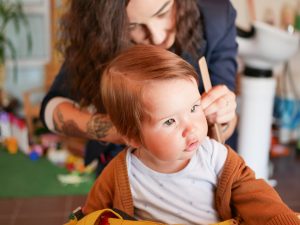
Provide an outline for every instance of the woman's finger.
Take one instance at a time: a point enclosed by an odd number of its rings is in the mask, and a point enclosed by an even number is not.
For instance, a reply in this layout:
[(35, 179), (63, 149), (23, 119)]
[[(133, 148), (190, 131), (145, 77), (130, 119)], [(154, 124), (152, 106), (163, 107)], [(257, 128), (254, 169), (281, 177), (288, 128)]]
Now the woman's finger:
[(228, 112), (235, 112), (236, 110), (237, 105), (235, 96), (233, 95), (225, 95), (218, 99), (217, 99), (209, 105), (205, 107), (204, 105), (203, 109), (206, 116), (216, 113), (220, 113), (222, 114)]
[(211, 115), (206, 116), (207, 120), (210, 125), (216, 123), (217, 123), (221, 124), (230, 122), (231, 120), (235, 118), (236, 113), (231, 111), (230, 112), (226, 112), (210, 114)]
[(217, 100), (223, 97), (224, 96), (229, 95), (233, 95), (235, 96), (233, 92), (232, 92), (224, 85), (219, 85), (215, 86), (207, 92), (203, 93), (202, 96), (202, 105), (204, 109), (208, 107), (212, 104)]

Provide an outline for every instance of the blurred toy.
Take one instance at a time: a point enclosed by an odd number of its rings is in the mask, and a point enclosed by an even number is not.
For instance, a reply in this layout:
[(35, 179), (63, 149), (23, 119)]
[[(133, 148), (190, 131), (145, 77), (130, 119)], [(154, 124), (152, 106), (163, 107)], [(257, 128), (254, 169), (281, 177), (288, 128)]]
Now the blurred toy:
[(10, 122), (12, 134), (12, 136), (16, 138), (17, 140), (18, 146), (20, 150), (26, 154), (28, 154), (30, 153), (29, 140), (28, 133), (28, 129), (24, 120), (17, 117), (12, 114), (10, 114)]
[(290, 154), (290, 150), (289, 150), (288, 146), (285, 145), (280, 143), (278, 137), (277, 137), (273, 135), (271, 138), (271, 140), (270, 155), (273, 159), (275, 157), (279, 157), (288, 156)]
[(18, 151), (18, 146), (16, 138), (12, 137), (8, 137), (4, 139), (4, 144), (9, 153), (14, 154), (16, 154)]
[(44, 150), (42, 146), (37, 144), (33, 145), (32, 144), (31, 149), (29, 154), (29, 158), (32, 160), (36, 160), (40, 158), (43, 154)]
[[(69, 174), (61, 174), (57, 176), (58, 179), (62, 184), (67, 185), (69, 184), (74, 185), (79, 185), (80, 183), (87, 182), (94, 179), (89, 175), (96, 169), (98, 161), (96, 160), (95, 160), (85, 167), (83, 165), (83, 161), (82, 164), (79, 165), (84, 167), (79, 171), (79, 169), (75, 170), (75, 165), (71, 165), (74, 166), (73, 171)], [(73, 156), (69, 157), (72, 158), (72, 157)]]
[(90, 163), (91, 164), (86, 165), (83, 172), (87, 174), (91, 174), (92, 173), (96, 170), (98, 162), (98, 160), (96, 159), (94, 160)]
[(38, 144), (33, 145), (31, 147), (31, 151), (37, 152), (36, 153), (40, 156), (42, 156), (44, 152), (43, 146)]
[(64, 166), (69, 155), (69, 152), (65, 149), (63, 149), (58, 146), (59, 147), (50, 147), (47, 152), (47, 158), (54, 164), (58, 166)]
[(52, 147), (57, 146), (60, 141), (61, 143), (61, 138), (56, 134), (51, 133), (47, 133), (45, 134), (41, 134), (39, 137), (41, 145), (45, 148), (48, 148)]
[(83, 173), (84, 171), (84, 161), (82, 157), (78, 157), (71, 154), (67, 157), (66, 161), (65, 165), (66, 165), (67, 170), (71, 172), (74, 171), (78, 171), (76, 172)]
[(11, 137), (12, 135), (11, 131), (11, 127), (10, 122), (9, 115), (8, 113), (4, 111), (0, 111), (0, 136), (2, 140), (3, 140), (8, 137)]
[(57, 177), (60, 182), (65, 185), (70, 185), (68, 184), (75, 185), (79, 185), (81, 183), (90, 181), (92, 178), (88, 176), (84, 176), (79, 174), (80, 173), (74, 172), (73, 173), (67, 174), (59, 174)]
[[(11, 143), (10, 138), (14, 138), (14, 140), (16, 140), (17, 149), (18, 148), (26, 154), (29, 154), (30, 149), (29, 146), (28, 136), (28, 132), (25, 121), (24, 120), (17, 117), (11, 113), (6, 112), (1, 110), (0, 115), (0, 139), (3, 140), (9, 138), (8, 143)], [(12, 149), (12, 146), (10, 145), (9, 149)]]
[(40, 157), (38, 153), (34, 151), (33, 151), (29, 153), (29, 158), (34, 161), (39, 159)]

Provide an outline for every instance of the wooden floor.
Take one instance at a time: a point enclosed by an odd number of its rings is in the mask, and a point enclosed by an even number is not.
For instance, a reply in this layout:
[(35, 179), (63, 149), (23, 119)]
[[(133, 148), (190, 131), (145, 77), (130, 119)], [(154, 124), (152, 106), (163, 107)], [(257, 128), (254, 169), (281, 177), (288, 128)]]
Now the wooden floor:
[(85, 196), (69, 196), (67, 197), (44, 197), (34, 198), (12, 199), (0, 199), (0, 224), (3, 225), (61, 225), (67, 222), (70, 214), (73, 210), (84, 203)]
[(287, 204), (289, 207), (298, 212), (300, 212), (300, 157), (295, 155), (294, 149), (291, 156), (289, 157), (274, 158), (270, 160), (272, 161), (274, 168), (274, 173), (273, 177), (277, 182), (275, 188), (279, 193), (282, 198)]
[[(51, 197), (15, 199), (0, 199), (0, 225), (18, 225), (20, 224), (25, 225), (50, 225), (63, 224), (66, 222), (71, 211), (84, 203), (85, 199), (85, 196), (70, 196), (66, 197)], [(274, 173), (273, 178), (277, 181), (277, 185), (275, 188), (279, 193), (285, 202), (295, 211), (300, 212), (300, 159), (298, 159), (292, 154), (291, 156), (282, 158), (273, 158), (271, 161), (274, 167)], [(1, 191), (1, 184), (0, 189)]]

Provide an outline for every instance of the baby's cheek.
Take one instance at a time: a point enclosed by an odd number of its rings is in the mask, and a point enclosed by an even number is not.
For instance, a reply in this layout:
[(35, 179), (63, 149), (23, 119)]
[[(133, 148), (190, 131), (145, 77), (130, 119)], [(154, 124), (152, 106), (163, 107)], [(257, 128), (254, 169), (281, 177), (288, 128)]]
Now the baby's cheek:
[(201, 129), (203, 132), (203, 134), (207, 135), (208, 129), (208, 123), (206, 118), (203, 112), (203, 116), (201, 118), (201, 124), (200, 122)]

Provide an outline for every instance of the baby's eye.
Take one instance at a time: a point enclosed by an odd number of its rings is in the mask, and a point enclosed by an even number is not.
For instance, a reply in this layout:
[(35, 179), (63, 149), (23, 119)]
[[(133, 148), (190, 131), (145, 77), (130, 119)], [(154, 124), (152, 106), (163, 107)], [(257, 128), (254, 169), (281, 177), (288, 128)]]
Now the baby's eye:
[(163, 125), (171, 126), (174, 122), (175, 124), (175, 120), (173, 119), (169, 119), (163, 123), (165, 124)]
[(196, 112), (197, 110), (198, 108), (199, 110), (200, 105), (194, 105), (191, 110), (191, 112)]

